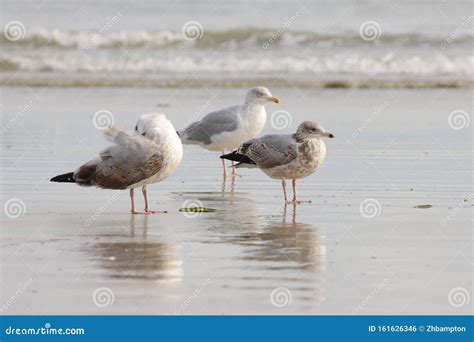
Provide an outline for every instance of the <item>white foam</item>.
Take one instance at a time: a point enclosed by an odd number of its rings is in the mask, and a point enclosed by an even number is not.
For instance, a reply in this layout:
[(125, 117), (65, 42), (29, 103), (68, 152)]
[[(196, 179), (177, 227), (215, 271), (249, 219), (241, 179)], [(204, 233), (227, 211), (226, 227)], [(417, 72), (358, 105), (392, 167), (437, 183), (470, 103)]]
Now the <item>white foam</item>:
[[(165, 30), (161, 31), (148, 31), (144, 30), (134, 31), (86, 31), (68, 30), (40, 27), (33, 27), (26, 30), (26, 35), (21, 41), (14, 44), (30, 45), (35, 47), (46, 46), (52, 46), (66, 48), (91, 49), (106, 48), (144, 48), (149, 49), (172, 48), (178, 46), (198, 48), (208, 48), (217, 47), (227, 49), (234, 49), (244, 46), (261, 47), (266, 44), (275, 47), (282, 46), (289, 47), (297, 45), (305, 47), (311, 45), (324, 47), (337, 46), (367, 46), (368, 42), (361, 39), (358, 32), (302, 32), (286, 30), (275, 36), (275, 29), (265, 28), (260, 29), (252, 28), (239, 28), (222, 31), (215, 31), (205, 30), (202, 35), (202, 39), (192, 40), (187, 39), (178, 31)], [(413, 45), (428, 44), (440, 47), (446, 37), (430, 36), (406, 33), (392, 33), (384, 32), (374, 44), (403, 45)], [(473, 36), (469, 32), (460, 34), (453, 40), (448, 45), (472, 44)], [(2, 36), (0, 38), (0, 44), (13, 44)]]
[(453, 74), (474, 75), (474, 56), (456, 57), (450, 57), (440, 54), (429, 57), (416, 55), (412, 56), (396, 56), (391, 54), (378, 57), (374, 56), (354, 55), (349, 56), (343, 55), (312, 57), (281, 57), (263, 58), (258, 55), (251, 57), (219, 55), (207, 57), (200, 55), (196, 56), (183, 54), (148, 56), (144, 54), (103, 54), (97, 55), (62, 53), (45, 53), (37, 55), (27, 55), (19, 56), (12, 54), (5, 54), (0, 60), (0, 70), (15, 70), (39, 72), (44, 71), (79, 72), (98, 72), (105, 71), (121, 73), (134, 73), (149, 72), (178, 74), (183, 73), (208, 72), (227, 73), (283, 73), (342, 74), (347, 73), (365, 75), (422, 75)]

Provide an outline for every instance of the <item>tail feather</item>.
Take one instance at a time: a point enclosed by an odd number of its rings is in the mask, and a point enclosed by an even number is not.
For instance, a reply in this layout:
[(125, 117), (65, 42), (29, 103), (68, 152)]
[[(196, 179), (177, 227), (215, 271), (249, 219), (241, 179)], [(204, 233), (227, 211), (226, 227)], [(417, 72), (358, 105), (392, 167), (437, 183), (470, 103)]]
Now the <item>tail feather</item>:
[(221, 159), (225, 159), (239, 162), (239, 164), (248, 164), (255, 165), (256, 163), (247, 156), (245, 155), (240, 154), (236, 151), (231, 152), (231, 153), (223, 155), (220, 156)]
[(72, 183), (76, 183), (76, 182), (73, 177), (74, 172), (70, 172), (68, 173), (62, 174), (54, 177), (49, 180), (52, 182), (63, 182)]

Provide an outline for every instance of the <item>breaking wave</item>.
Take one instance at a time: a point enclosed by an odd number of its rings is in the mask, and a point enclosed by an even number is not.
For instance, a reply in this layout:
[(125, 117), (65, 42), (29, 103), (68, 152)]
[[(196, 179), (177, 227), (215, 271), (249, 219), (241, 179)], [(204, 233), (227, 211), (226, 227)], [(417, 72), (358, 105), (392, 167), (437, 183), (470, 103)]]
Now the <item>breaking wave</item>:
[[(241, 28), (221, 31), (205, 31), (201, 39), (190, 41), (182, 36), (181, 32), (167, 30), (159, 31), (82, 31), (41, 28), (33, 28), (27, 31), (25, 38), (14, 42), (7, 40), (3, 34), (0, 38), (0, 45), (9, 45), (39, 47), (50, 47), (88, 49), (126, 48), (131, 49), (163, 49), (181, 47), (204, 48), (226, 48), (233, 49), (243, 47), (255, 46), (260, 47), (268, 43), (271, 39), (271, 45), (278, 46), (312, 45), (321, 46), (348, 46), (375, 44), (412, 45), (427, 44), (438, 47), (442, 45), (446, 37), (429, 36), (411, 33), (389, 34), (382, 34), (375, 42), (367, 42), (360, 37), (358, 32), (303, 32), (285, 31), (275, 36), (276, 29)], [(473, 42), (473, 35), (468, 33), (458, 36), (449, 43), (455, 45), (462, 44), (469, 44)]]

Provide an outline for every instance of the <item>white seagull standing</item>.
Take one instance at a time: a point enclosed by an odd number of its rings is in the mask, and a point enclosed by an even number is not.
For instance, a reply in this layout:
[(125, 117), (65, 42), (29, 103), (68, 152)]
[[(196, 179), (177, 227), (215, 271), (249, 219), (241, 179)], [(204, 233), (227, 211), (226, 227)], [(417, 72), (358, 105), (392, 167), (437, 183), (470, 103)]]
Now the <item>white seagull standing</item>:
[(134, 189), (141, 186), (145, 204), (144, 214), (157, 213), (149, 208), (147, 188), (148, 184), (157, 183), (168, 177), (180, 164), (183, 154), (183, 147), (174, 127), (164, 114), (153, 113), (142, 115), (139, 119), (135, 128), (136, 132), (131, 133), (111, 127), (104, 130), (105, 135), (115, 144), (102, 151), (98, 157), (86, 163), (73, 172), (59, 175), (51, 179), (52, 182), (62, 182), (75, 183), (81, 186), (94, 186), (106, 189), (130, 189), (131, 205), (131, 213), (136, 214), (140, 213), (135, 209), (134, 194)]
[[(230, 107), (217, 111), (209, 113), (200, 120), (191, 124), (182, 130), (179, 134), (183, 143), (199, 145), (208, 150), (213, 151), (219, 151), (223, 154), (227, 151), (231, 151), (247, 140), (257, 137), (264, 127), (266, 120), (266, 111), (264, 106), (269, 102), (280, 103), (279, 99), (273, 96), (267, 88), (259, 86), (249, 90), (246, 95), (244, 104)], [(224, 158), (222, 161), (224, 172), (224, 178), (227, 176)], [(234, 164), (232, 176), (237, 176)]]
[[(285, 201), (286, 203), (301, 203), (297, 201), (296, 192), (296, 179), (304, 178), (310, 175), (320, 168), (326, 157), (326, 146), (322, 138), (334, 138), (333, 134), (327, 131), (316, 122), (306, 121), (300, 124), (295, 134), (280, 134), (266, 135), (260, 138), (250, 140), (244, 143), (235, 151), (226, 155), (222, 155), (221, 158), (240, 162), (235, 167), (259, 168), (271, 178), (276, 179), (281, 179)], [(286, 188), (286, 180), (292, 179), (293, 195), (293, 200), (288, 202)]]

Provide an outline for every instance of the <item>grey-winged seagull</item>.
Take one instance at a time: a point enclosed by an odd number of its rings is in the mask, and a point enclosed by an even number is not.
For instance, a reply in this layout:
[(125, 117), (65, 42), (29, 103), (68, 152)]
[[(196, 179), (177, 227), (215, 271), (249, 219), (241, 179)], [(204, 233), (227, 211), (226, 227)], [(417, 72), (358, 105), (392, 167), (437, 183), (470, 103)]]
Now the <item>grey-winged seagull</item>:
[(309, 121), (305, 121), (299, 125), (295, 134), (273, 134), (250, 140), (242, 144), (237, 150), (225, 155), (222, 155), (221, 158), (239, 162), (236, 167), (255, 167), (259, 168), (271, 178), (276, 179), (281, 179), (285, 200), (287, 203), (286, 180), (292, 180), (293, 194), (293, 200), (289, 203), (298, 203), (296, 196), (296, 179), (304, 178), (310, 175), (320, 168), (326, 157), (326, 146), (322, 138), (334, 138), (333, 134), (327, 131), (317, 123)]
[[(269, 102), (280, 103), (279, 99), (273, 96), (267, 88), (259, 86), (249, 90), (246, 95), (244, 104), (230, 107), (207, 114), (201, 120), (191, 124), (179, 132), (181, 139), (184, 144), (195, 144), (211, 151), (219, 151), (223, 154), (227, 151), (232, 151), (245, 141), (256, 137), (261, 133), (266, 121), (266, 111), (264, 106)], [(227, 176), (225, 162), (222, 158), (222, 163), (224, 171), (224, 177)], [(234, 164), (232, 176), (237, 176)]]
[(149, 208), (147, 188), (148, 184), (157, 183), (169, 176), (180, 164), (183, 154), (183, 147), (174, 127), (171, 122), (167, 120), (164, 114), (153, 113), (143, 115), (138, 119), (134, 134), (111, 127), (104, 130), (105, 136), (115, 144), (100, 152), (98, 157), (84, 164), (74, 171), (57, 176), (51, 179), (52, 182), (62, 182), (75, 183), (81, 186), (94, 186), (106, 189), (130, 189), (131, 205), (131, 212), (135, 214), (140, 213), (135, 210), (134, 189), (141, 186), (145, 204), (144, 214), (156, 213)]

